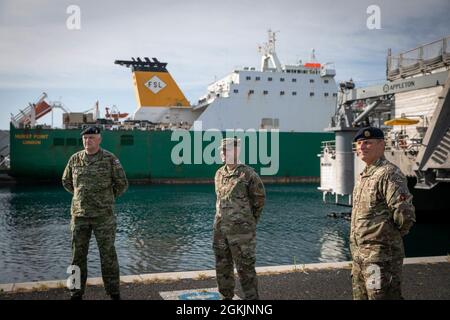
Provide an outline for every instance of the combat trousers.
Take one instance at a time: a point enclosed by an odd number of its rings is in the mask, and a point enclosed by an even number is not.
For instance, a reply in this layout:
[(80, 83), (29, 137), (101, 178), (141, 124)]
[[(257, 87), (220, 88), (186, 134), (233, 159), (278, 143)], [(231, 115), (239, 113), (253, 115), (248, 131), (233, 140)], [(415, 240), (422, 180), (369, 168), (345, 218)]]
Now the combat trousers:
[(353, 260), (352, 271), (352, 278), (353, 300), (399, 300), (403, 299), (401, 289), (401, 278), (402, 274), (403, 258), (396, 258), (389, 261), (377, 262), (364, 262), (364, 260), (356, 259)]
[(234, 295), (235, 284), (234, 271), (234, 263), (238, 272), (240, 283), (246, 300), (255, 300), (259, 299), (258, 290), (257, 277), (255, 268), (256, 258), (256, 233), (228, 235), (216, 227), (214, 230), (213, 247), (215, 255), (216, 267), (216, 277), (219, 291), (224, 299), (232, 299)]
[(114, 216), (103, 216), (94, 218), (78, 217), (72, 217), (71, 225), (72, 237), (72, 260), (71, 264), (79, 267), (81, 275), (81, 287), (78, 291), (77, 289), (71, 291), (72, 296), (84, 294), (87, 277), (87, 259), (90, 239), (93, 231), (97, 242), (100, 255), (102, 276), (106, 292), (110, 295), (114, 295), (119, 294), (120, 279), (119, 266), (115, 246), (116, 221)]

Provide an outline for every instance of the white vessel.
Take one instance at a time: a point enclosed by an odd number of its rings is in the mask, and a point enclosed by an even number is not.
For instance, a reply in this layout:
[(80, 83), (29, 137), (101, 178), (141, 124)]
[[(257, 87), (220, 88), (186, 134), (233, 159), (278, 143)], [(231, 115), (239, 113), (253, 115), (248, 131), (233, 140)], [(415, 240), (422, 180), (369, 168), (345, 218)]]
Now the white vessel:
[[(208, 92), (191, 106), (172, 78), (164, 79), (159, 73), (166, 71), (165, 65), (153, 58), (153, 63), (147, 58), (148, 63), (143, 62), (141, 68), (134, 66), (133, 73), (138, 103), (138, 107), (133, 116), (133, 120), (145, 120), (155, 123), (165, 124), (170, 127), (179, 125), (192, 126), (194, 121), (201, 121), (203, 130), (212, 129), (224, 130), (229, 129), (278, 129), (282, 132), (321, 132), (336, 109), (337, 87), (334, 79), (335, 73), (333, 64), (320, 64), (316, 60), (313, 48), (309, 62), (292, 65), (282, 65), (275, 51), (276, 33), (268, 30), (269, 42), (258, 48), (262, 55), (260, 67), (245, 67), (235, 70), (223, 78), (208, 86)], [(168, 94), (171, 99), (157, 98)], [(126, 61), (122, 61), (118, 64), (127, 65)], [(146, 72), (145, 78), (138, 73)], [(128, 61), (128, 65), (132, 65), (135, 61)]]

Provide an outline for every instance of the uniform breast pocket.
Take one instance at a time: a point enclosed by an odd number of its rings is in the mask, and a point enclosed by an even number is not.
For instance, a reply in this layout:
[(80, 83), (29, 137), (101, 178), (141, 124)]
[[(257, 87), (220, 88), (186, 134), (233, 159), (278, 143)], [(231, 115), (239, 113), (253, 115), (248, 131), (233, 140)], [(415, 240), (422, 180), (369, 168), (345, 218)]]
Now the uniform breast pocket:
[(98, 177), (98, 181), (100, 186), (103, 188), (108, 187), (111, 185), (111, 171), (109, 168), (105, 167), (100, 167), (96, 169), (95, 176)]
[(375, 216), (383, 214), (385, 207), (386, 209), (386, 204), (385, 199), (381, 192), (380, 192), (375, 188), (373, 189), (369, 189), (368, 192), (368, 200), (369, 210), (371, 214)]
[(101, 167), (97, 169), (96, 170), (96, 174), (102, 177), (106, 177), (110, 178), (111, 174), (111, 172), (110, 168), (105, 167)]
[(372, 208), (373, 207), (377, 205), (377, 199), (379, 198), (377, 185), (373, 180), (372, 182), (368, 184), (367, 189), (363, 190), (363, 193), (367, 200), (368, 205)]

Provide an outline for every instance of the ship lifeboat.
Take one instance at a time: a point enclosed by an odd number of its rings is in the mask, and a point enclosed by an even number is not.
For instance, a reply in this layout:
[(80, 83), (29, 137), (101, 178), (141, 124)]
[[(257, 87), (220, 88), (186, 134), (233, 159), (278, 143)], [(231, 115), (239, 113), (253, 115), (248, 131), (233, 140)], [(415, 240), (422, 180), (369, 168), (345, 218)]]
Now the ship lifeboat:
[[(32, 105), (32, 108), (34, 108), (35, 114), (35, 118), (36, 120), (41, 118), (47, 114), (52, 110), (52, 107), (45, 101), (43, 100), (35, 104)], [(27, 115), (22, 117), (19, 121), (20, 122), (24, 124), (30, 124), (31, 122), (31, 110)]]
[(320, 63), (312, 62), (308, 62), (304, 64), (304, 67), (311, 68), (321, 68), (321, 64)]
[(108, 119), (112, 119), (116, 121), (120, 120), (119, 119), (125, 118), (130, 114), (128, 113), (121, 113), (117, 110), (112, 109), (111, 113), (109, 112), (110, 108), (106, 107), (105, 110), (106, 110), (105, 115), (106, 118)]

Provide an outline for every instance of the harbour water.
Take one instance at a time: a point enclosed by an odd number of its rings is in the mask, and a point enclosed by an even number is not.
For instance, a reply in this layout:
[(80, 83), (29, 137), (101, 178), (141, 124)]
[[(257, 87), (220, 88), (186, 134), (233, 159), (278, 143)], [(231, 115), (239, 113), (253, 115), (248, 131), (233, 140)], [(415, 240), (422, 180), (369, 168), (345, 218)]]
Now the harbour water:
[[(214, 185), (132, 185), (126, 194), (117, 201), (116, 210), (118, 222), (116, 245), (122, 275), (163, 272), (214, 269), (214, 259), (211, 245), (215, 203)], [(70, 230), (70, 205), (71, 195), (59, 186), (12, 186), (0, 188), (0, 283), (61, 279), (67, 278), (66, 270), (71, 259)], [(348, 247), (349, 221), (339, 218), (331, 218), (326, 215), (333, 211), (349, 211), (349, 208), (323, 204), (316, 184), (298, 184), (294, 185), (266, 185), (267, 203), (257, 230), (257, 266), (263, 266), (351, 260)], [(439, 224), (417, 224), (406, 238), (406, 253), (407, 257), (441, 255), (449, 254), (450, 226)], [(90, 277), (100, 276), (100, 261), (94, 238), (92, 237), (88, 265)]]

